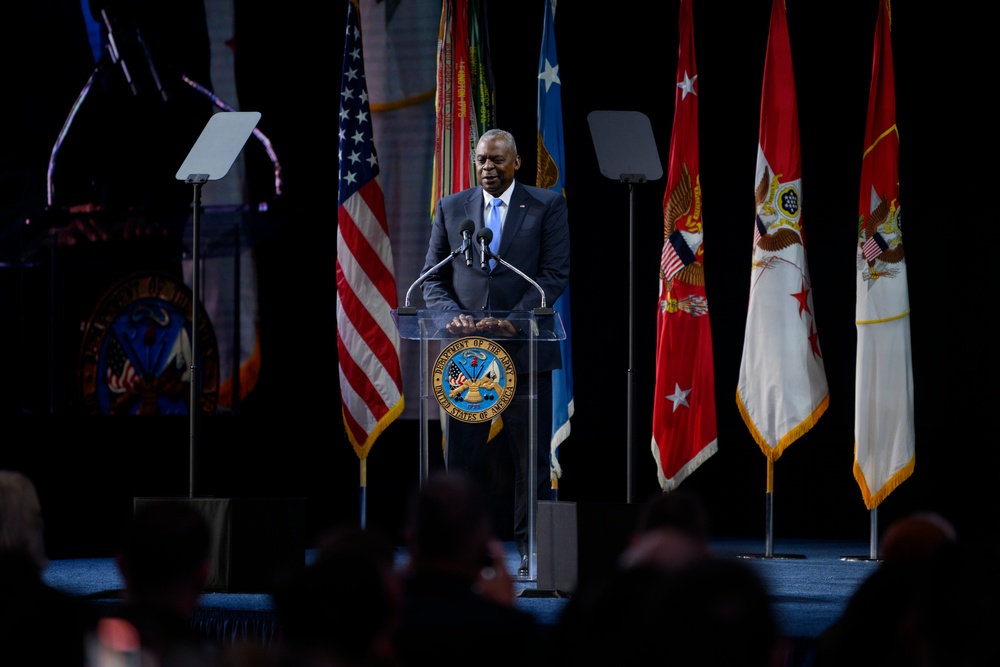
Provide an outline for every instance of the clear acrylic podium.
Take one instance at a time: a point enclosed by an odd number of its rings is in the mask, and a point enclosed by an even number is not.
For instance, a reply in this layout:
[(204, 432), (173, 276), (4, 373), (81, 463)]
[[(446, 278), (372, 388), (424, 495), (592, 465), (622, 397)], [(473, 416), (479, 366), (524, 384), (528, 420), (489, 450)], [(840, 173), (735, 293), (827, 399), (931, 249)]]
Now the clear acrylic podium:
[[(430, 436), (429, 421), (440, 416), (445, 420), (459, 418), (469, 421), (467, 412), (455, 416), (442, 406), (435, 393), (436, 385), (442, 382), (441, 365), (458, 341), (475, 338), (467, 344), (495, 351), (497, 345), (513, 359), (518, 390), (511, 402), (528, 402), (521, 407), (528, 416), (528, 477), (526, 484), (529, 499), (527, 524), (529, 565), (528, 581), (537, 579), (537, 496), (532, 490), (538, 487), (537, 452), (537, 422), (539, 409), (550, 410), (551, 405), (537, 406), (537, 369), (538, 343), (555, 342), (565, 339), (565, 330), (560, 315), (547, 307), (529, 311), (492, 311), (424, 310), (402, 308), (392, 312), (401, 338), (419, 342), (420, 404), (420, 480), (422, 485), (430, 473)], [(516, 333), (510, 335), (451, 334), (447, 327), (454, 317), (466, 313), (477, 321), (490, 317), (511, 322)], [(483, 420), (491, 418), (485, 413), (480, 415)]]

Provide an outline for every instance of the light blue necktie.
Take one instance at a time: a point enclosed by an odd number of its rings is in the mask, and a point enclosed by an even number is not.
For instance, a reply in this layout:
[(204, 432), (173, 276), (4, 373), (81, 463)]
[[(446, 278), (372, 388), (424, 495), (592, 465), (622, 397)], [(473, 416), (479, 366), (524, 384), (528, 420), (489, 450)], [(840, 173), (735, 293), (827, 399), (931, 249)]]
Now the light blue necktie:
[[(487, 223), (487, 228), (493, 232), (493, 236), (489, 248), (492, 253), (496, 254), (500, 245), (501, 229), (501, 217), (500, 208), (503, 203), (502, 199), (498, 197), (492, 199), (490, 202), (491, 207), (489, 213)], [(492, 271), (496, 263), (492, 258), (490, 261), (490, 270)]]

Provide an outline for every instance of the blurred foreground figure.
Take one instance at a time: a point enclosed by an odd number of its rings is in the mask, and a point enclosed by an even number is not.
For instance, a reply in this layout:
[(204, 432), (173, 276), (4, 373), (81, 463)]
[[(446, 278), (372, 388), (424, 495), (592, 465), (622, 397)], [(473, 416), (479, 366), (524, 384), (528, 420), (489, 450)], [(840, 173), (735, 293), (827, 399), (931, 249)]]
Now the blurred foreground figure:
[(49, 563), (44, 545), (43, 522), (40, 500), (33, 482), (21, 472), (0, 470), (0, 663), (6, 667), (45, 665), (83, 666), (85, 662), (85, 639), (96, 626), (98, 616), (88, 603), (51, 587), (44, 582), (42, 575)]
[(216, 646), (204, 639), (192, 623), (204, 587), (212, 572), (211, 553), (211, 532), (206, 520), (194, 507), (183, 502), (164, 500), (144, 504), (137, 509), (125, 530), (116, 555), (116, 562), (125, 586), (122, 604), (116, 609), (115, 616), (135, 628), (144, 658), (161, 667), (196, 667), (213, 664)]
[(470, 474), (460, 471), (438, 472), (429, 478), (411, 503), (406, 535), (410, 561), (403, 580), (403, 613), (395, 644), (399, 663), (405, 667), (418, 667), (429, 664), (441, 667), (539, 665), (539, 629), (533, 616), (515, 608), (512, 578), (507, 569), (503, 546), (494, 534), (487, 501)]
[(551, 656), (569, 664), (636, 664), (647, 661), (650, 655), (660, 656), (672, 667), (780, 667), (790, 664), (786, 644), (781, 636), (767, 585), (754, 569), (740, 560), (715, 556), (710, 546), (710, 515), (699, 496), (676, 490), (651, 497), (641, 508), (634, 531), (614, 567), (607, 575), (584, 582), (569, 600), (554, 631)]
[(855, 591), (837, 621), (818, 639), (814, 667), (984, 667), (997, 664), (997, 651), (993, 634), (1000, 621), (1000, 609), (995, 602), (1000, 596), (1000, 572), (996, 567), (998, 550), (961, 540), (952, 524), (938, 513), (917, 512), (894, 521), (886, 530), (880, 542), (882, 562)]
[(397, 626), (400, 610), (400, 588), (394, 568), (395, 550), (383, 534), (355, 526), (344, 526), (332, 529), (323, 535), (317, 548), (317, 556), (304, 570), (279, 581), (273, 596), (280, 635), (277, 657), (283, 667), (393, 667), (395, 663), (392, 644), (392, 634)]

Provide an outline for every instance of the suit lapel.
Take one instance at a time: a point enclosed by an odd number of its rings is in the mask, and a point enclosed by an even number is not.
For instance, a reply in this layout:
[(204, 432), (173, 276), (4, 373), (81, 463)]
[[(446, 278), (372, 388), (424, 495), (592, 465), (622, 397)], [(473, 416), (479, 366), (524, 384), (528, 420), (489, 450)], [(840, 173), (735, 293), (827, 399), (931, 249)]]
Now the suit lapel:
[(467, 218), (472, 220), (475, 223), (477, 232), (485, 227), (484, 214), (484, 195), (481, 187), (478, 186), (474, 188), (465, 204), (465, 211)]
[(503, 258), (526, 217), (528, 196), (526, 191), (519, 182), (515, 182), (515, 186), (512, 192), (507, 214), (504, 220), (499, 253)]

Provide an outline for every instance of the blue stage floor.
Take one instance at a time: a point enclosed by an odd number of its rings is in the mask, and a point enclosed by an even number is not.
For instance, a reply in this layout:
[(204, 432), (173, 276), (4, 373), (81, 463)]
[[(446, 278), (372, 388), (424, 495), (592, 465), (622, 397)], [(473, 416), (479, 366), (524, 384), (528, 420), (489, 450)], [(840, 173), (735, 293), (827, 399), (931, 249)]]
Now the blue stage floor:
[[(770, 556), (764, 556), (764, 540), (730, 539), (714, 539), (711, 546), (718, 555), (743, 559), (760, 572), (770, 587), (776, 612), (784, 635), (793, 638), (815, 638), (837, 618), (855, 588), (878, 566), (878, 562), (867, 558), (870, 546), (863, 542), (825, 541), (775, 541)], [(261, 593), (208, 592), (203, 595), (196, 620), (207, 632), (224, 640), (252, 636), (268, 641), (274, 634), (271, 602), (268, 595)], [(98, 605), (109, 608), (116, 604), (122, 583), (112, 558), (53, 560), (44, 577), (53, 586), (75, 595), (88, 597)], [(539, 590), (534, 580), (516, 580), (517, 606), (531, 613), (543, 624), (555, 624), (568, 599), (567, 593)], [(513, 544), (507, 544), (509, 570), (515, 573), (520, 559)]]

